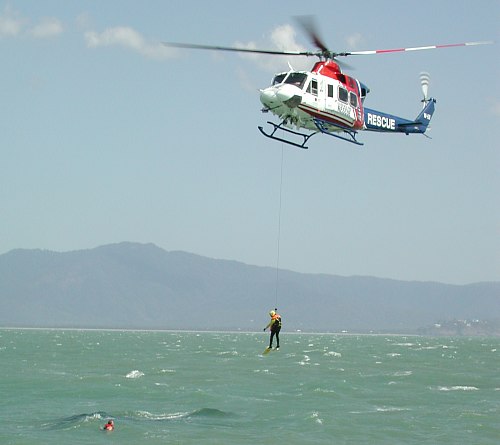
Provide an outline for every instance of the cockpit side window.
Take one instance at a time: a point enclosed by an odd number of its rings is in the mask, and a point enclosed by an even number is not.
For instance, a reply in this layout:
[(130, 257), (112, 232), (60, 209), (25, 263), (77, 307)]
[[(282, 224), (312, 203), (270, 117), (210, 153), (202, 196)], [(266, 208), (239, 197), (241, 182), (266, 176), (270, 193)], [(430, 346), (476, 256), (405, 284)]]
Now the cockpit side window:
[(307, 74), (304, 73), (292, 72), (285, 78), (284, 83), (288, 84), (292, 84), (296, 86), (301, 89), (302, 89), (307, 78)]
[(340, 101), (347, 103), (348, 101), (348, 90), (340, 86), (339, 85), (338, 92)]
[(278, 84), (282, 83), (287, 74), (288, 73), (280, 73), (282, 74), (277, 74), (274, 78), (272, 84), (273, 86)]
[(358, 105), (358, 98), (356, 94), (352, 92), (350, 92), (349, 95), (350, 104), (354, 107), (356, 108)]
[(317, 95), (318, 93), (318, 83), (316, 79), (311, 79), (311, 80), (308, 85), (307, 90), (307, 92), (313, 94), (313, 95)]

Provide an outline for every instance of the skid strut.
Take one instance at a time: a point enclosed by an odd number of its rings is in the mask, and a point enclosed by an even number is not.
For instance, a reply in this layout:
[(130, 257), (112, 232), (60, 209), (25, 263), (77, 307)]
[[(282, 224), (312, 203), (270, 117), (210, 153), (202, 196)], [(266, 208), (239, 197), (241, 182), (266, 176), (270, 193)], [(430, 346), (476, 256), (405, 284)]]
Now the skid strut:
[(345, 134), (341, 134), (337, 131), (334, 132), (329, 130), (327, 126), (324, 121), (320, 119), (314, 118), (314, 122), (317, 127), (322, 133), (354, 144), (360, 146), (365, 145), (356, 139), (357, 131), (351, 129), (347, 127), (342, 126), (338, 126), (339, 130)]
[[(269, 138), (289, 144), (303, 149), (309, 148), (305, 145), (310, 137), (318, 133), (318, 131), (308, 134), (301, 133), (297, 131), (292, 130), (288, 128), (284, 127), (284, 121), (278, 125), (272, 122), (268, 121), (268, 123), (274, 127), (273, 131), (271, 133), (267, 133), (262, 126), (258, 127), (259, 131), (265, 136)], [(275, 136), (276, 131), (282, 130), (283, 132), (302, 137), (302, 143), (297, 143), (291, 140)]]

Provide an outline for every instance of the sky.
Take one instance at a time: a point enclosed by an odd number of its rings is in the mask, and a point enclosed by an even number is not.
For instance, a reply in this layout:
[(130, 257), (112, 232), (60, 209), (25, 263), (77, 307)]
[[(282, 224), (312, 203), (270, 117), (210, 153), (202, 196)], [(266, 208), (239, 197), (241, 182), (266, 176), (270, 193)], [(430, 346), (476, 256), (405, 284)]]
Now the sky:
[[(498, 135), (500, 124), (500, 0), (419, 2), (371, 1), (347, 2), (290, 0), (284, 3), (217, 1), (29, 1), (0, 2), (0, 255), (16, 248), (72, 251), (125, 241), (151, 243), (169, 251), (180, 250), (210, 257), (310, 273), (365, 275), (403, 280), (434, 281), (456, 284), (500, 280), (500, 161)], [(259, 56), (166, 48), (161, 41), (281, 49), (315, 49), (293, 17), (313, 14), (324, 42), (334, 51), (369, 50), (491, 40), (496, 44), (405, 53), (348, 57), (349, 73), (371, 88), (365, 106), (412, 119), (421, 111), (420, 71), (430, 72), (430, 93), (437, 101), (429, 137), (360, 133), (361, 148), (322, 134), (312, 137), (306, 151), (262, 137), (257, 128), (273, 117), (262, 113), (258, 89), (268, 86), (275, 72), (313, 67), (315, 58)]]

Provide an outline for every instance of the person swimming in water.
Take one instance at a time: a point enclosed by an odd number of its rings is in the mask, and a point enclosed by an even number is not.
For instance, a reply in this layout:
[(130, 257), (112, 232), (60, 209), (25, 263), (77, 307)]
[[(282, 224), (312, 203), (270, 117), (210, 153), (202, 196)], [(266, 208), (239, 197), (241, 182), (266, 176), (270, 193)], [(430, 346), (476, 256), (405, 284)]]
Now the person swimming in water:
[(273, 340), (275, 336), (276, 338), (277, 345), (276, 349), (278, 350), (280, 346), (279, 339), (279, 334), (282, 326), (281, 317), (274, 309), (269, 312), (271, 319), (268, 325), (264, 328), (264, 332), (268, 328), (270, 328), (270, 341), (268, 349), (272, 349)]
[(108, 431), (113, 431), (114, 429), (114, 421), (112, 420), (108, 420), (108, 422), (104, 425), (103, 430)]

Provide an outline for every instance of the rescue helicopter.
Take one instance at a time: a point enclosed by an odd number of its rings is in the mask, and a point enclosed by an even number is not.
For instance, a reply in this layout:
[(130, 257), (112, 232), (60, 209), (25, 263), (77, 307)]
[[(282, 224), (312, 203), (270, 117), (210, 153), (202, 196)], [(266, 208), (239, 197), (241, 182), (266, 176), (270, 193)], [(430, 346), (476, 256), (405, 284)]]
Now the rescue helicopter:
[(313, 18), (309, 16), (296, 18), (309, 37), (316, 48), (316, 51), (280, 51), (197, 44), (162, 42), (170, 47), (290, 56), (314, 56), (319, 59), (309, 71), (295, 71), (289, 63), (289, 71), (275, 74), (271, 85), (260, 90), (260, 100), (263, 106), (262, 112), (275, 114), (280, 119), (279, 123), (267, 121), (271, 126), (272, 131), (267, 131), (261, 126), (257, 127), (263, 135), (272, 139), (305, 149), (310, 138), (316, 134), (325, 134), (358, 145), (364, 145), (357, 138), (359, 131), (368, 131), (386, 133), (421, 134), (425, 135), (434, 112), (436, 100), (428, 95), (429, 77), (428, 73), (421, 73), (420, 78), (423, 96), (422, 102), (423, 107), (414, 120), (407, 119), (388, 113), (365, 107), (365, 100), (370, 90), (365, 84), (343, 72), (341, 67), (350, 67), (339, 59), (340, 57), (405, 52), (487, 44), (494, 43), (484, 41), (402, 48), (362, 51), (336, 52), (329, 50), (320, 37)]

